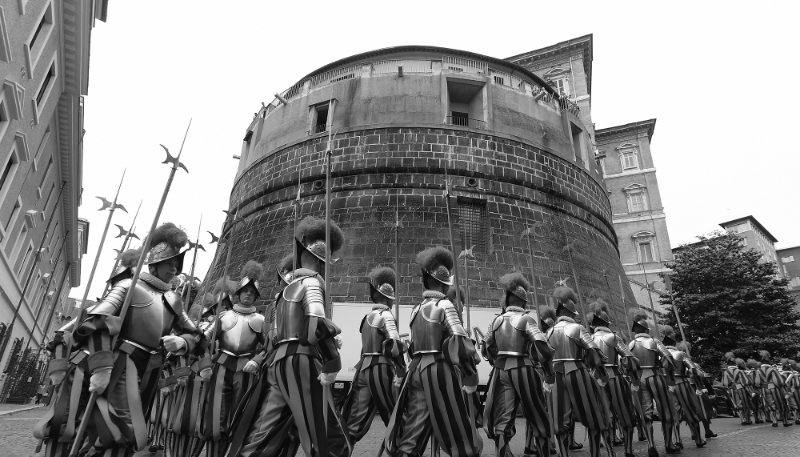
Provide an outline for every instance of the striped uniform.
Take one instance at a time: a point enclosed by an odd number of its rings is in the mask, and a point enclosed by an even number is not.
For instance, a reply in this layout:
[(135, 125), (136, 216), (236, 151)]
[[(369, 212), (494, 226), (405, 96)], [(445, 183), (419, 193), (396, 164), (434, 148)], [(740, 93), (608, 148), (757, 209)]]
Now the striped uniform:
[[(653, 418), (653, 403), (656, 403), (658, 410), (665, 442), (667, 446), (671, 446), (673, 428), (676, 414), (668, 387), (675, 384), (670, 360), (671, 355), (661, 342), (653, 338), (648, 333), (637, 333), (634, 338), (629, 344), (629, 348), (634, 356), (638, 358), (641, 364), (641, 385), (638, 393), (638, 397), (645, 423), (652, 424)], [(662, 367), (666, 372), (666, 378), (662, 371)], [(651, 445), (655, 444), (651, 440)]]
[(353, 441), (360, 441), (368, 431), (377, 411), (385, 425), (388, 424), (395, 402), (395, 396), (393, 390), (393, 378), (405, 376), (405, 364), (403, 344), (400, 340), (394, 316), (386, 305), (377, 305), (362, 320), (360, 330), (362, 337), (362, 357), (355, 367), (356, 375), (342, 409), (342, 418)]
[(779, 419), (784, 421), (784, 425), (788, 423), (788, 405), (784, 396), (784, 381), (778, 370), (774, 367), (765, 363), (760, 366), (755, 375), (756, 380), (756, 384), (761, 386), (762, 397), (766, 410), (773, 414), (773, 423), (777, 423)]
[(532, 443), (540, 449), (540, 454), (549, 455), (549, 447), (547, 440), (552, 434), (542, 387), (542, 379), (536, 370), (530, 356), (534, 355), (541, 359), (548, 369), (552, 383), (551, 361), (553, 349), (547, 344), (545, 336), (537, 326), (533, 317), (525, 313), (524, 309), (514, 306), (508, 306), (503, 313), (495, 319), (488, 330), (483, 346), (483, 352), (494, 368), (489, 382), (485, 410), (485, 421), (484, 428), (489, 438), (496, 441), (497, 455), (503, 455), (511, 438), (515, 435), (515, 416), (521, 402), (523, 415), (527, 421), (526, 440), (530, 446), (532, 438), (540, 438)]
[(324, 390), (330, 391), (329, 387), (323, 387), (318, 378), (321, 373), (334, 374), (341, 369), (341, 362), (334, 338), (341, 331), (325, 314), (325, 301), (322, 278), (314, 271), (301, 268), (294, 272), (292, 282), (283, 289), (276, 305), (276, 319), (274, 324), (274, 350), (261, 372), (262, 379), (249, 394), (234, 422), (228, 456), (275, 456), (298, 436), (306, 456), (346, 455), (348, 444), (334, 411), (332, 395), (327, 397), (328, 404), (324, 403)]
[(783, 368), (785, 369), (781, 373), (784, 379), (784, 392), (789, 396), (787, 400), (788, 409), (793, 412), (795, 420), (800, 419), (798, 416), (798, 406), (800, 406), (800, 402), (798, 402), (798, 397), (800, 397), (800, 393), (797, 392), (797, 385), (800, 381), (796, 372), (793, 372), (789, 369)]
[(413, 354), (408, 373), (403, 382), (397, 402), (388, 425), (385, 440), (386, 453), (391, 457), (417, 456), (422, 454), (428, 443), (432, 432), (437, 442), (448, 455), (470, 457), (479, 455), (479, 437), (470, 416), (470, 411), (462, 391), (462, 385), (477, 386), (476, 352), (473, 344), (463, 327), (455, 307), (442, 293), (435, 291), (424, 291), (424, 300), (412, 310), (410, 321), (412, 343), (409, 352)]
[(553, 406), (550, 412), (556, 435), (564, 435), (568, 433), (570, 421), (573, 417), (591, 431), (603, 431), (610, 425), (600, 400), (599, 388), (583, 362), (585, 353), (599, 349), (593, 339), (583, 327), (570, 318), (562, 316), (558, 318), (555, 326), (548, 331), (547, 337), (550, 344), (555, 350), (554, 360), (555, 384), (553, 391)]
[(722, 376), (722, 382), (723, 386), (729, 389), (731, 400), (740, 417), (743, 424), (749, 419), (750, 411), (752, 407), (750, 399), (746, 388), (747, 382), (745, 373), (740, 370), (736, 365), (728, 365)]
[[(710, 422), (713, 417), (713, 405), (707, 393), (704, 391), (700, 397), (700, 408), (699, 412), (701, 417), (701, 422)], [(690, 377), (689, 382), (693, 390), (704, 390), (705, 388), (703, 381), (705, 374), (700, 366), (692, 360), (688, 360), (688, 362), (693, 369), (697, 371), (698, 377)], [(698, 380), (700, 384), (697, 384)]]
[(756, 383), (756, 370), (752, 369), (749, 369), (744, 372), (748, 383), (745, 387), (745, 389), (751, 401), (753, 409), (753, 413), (756, 423), (762, 422), (762, 417), (768, 416), (763, 399), (761, 385)]
[[(605, 364), (609, 379), (608, 384), (601, 389), (606, 403), (610, 406), (610, 410), (619, 422), (623, 429), (633, 428), (635, 424), (635, 412), (632, 400), (632, 396), (629, 382), (623, 377), (618, 360), (622, 360), (628, 368), (628, 373), (632, 372), (629, 360), (634, 357), (618, 336), (605, 327), (596, 327), (593, 336), (595, 342), (608, 358)], [(638, 385), (638, 376), (633, 375), (633, 384)]]
[(253, 380), (255, 375), (243, 371), (244, 367), (255, 354), (258, 344), (265, 343), (265, 336), (263, 332), (264, 317), (255, 311), (255, 307), (244, 307), (236, 303), (232, 309), (222, 312), (213, 324), (204, 332), (209, 340), (213, 337), (217, 340), (218, 348), (213, 360), (213, 366), (211, 378), (205, 390), (205, 399), (200, 423), (202, 438), (207, 441), (206, 447), (208, 457), (218, 457), (223, 455), (227, 447), (227, 437), (233, 414)]

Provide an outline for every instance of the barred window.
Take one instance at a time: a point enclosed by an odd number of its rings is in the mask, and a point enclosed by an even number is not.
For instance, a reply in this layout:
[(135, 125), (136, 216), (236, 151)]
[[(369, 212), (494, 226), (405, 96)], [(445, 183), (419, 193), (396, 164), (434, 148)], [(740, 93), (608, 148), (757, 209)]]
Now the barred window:
[(487, 213), (486, 201), (459, 197), (458, 202), (459, 229), (462, 242), (462, 249), (468, 249), (474, 245), (473, 254), (477, 256), (487, 255), (488, 214)]

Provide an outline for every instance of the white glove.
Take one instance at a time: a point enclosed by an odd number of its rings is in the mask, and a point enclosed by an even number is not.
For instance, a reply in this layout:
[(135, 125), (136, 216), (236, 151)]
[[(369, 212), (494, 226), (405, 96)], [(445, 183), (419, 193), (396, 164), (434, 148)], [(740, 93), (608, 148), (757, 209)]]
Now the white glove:
[(341, 337), (341, 336), (338, 335), (334, 337), (336, 347), (338, 348), (336, 349), (341, 349), (343, 345), (343, 341)]
[(253, 374), (257, 372), (259, 367), (257, 363), (256, 362), (251, 360), (247, 362), (243, 369), (244, 372)]
[(57, 385), (61, 383), (65, 377), (66, 371), (64, 370), (58, 370), (60, 371), (55, 371), (51, 373), (50, 372), (49, 378), (51, 382), (53, 385)]
[(640, 386), (636, 385), (637, 386), (631, 385), (631, 391), (634, 392), (638, 392), (640, 388)]
[(597, 379), (597, 384), (601, 387), (605, 387), (607, 384), (607, 382), (606, 382), (601, 379)]
[(553, 388), (555, 384), (554, 383), (552, 384), (545, 382), (544, 381), (542, 385), (544, 392), (549, 393), (551, 393)]
[(182, 349), (187, 345), (184, 339), (180, 337), (172, 335), (167, 335), (162, 338), (162, 342), (164, 346), (167, 351), (175, 354), (179, 354)]
[(330, 373), (321, 373), (318, 377), (318, 379), (322, 385), (322, 386), (326, 386), (332, 384), (336, 379), (338, 372), (334, 372)]
[(675, 387), (673, 386), (668, 386), (668, 389), (670, 393), (674, 393), (675, 391)]
[[(701, 392), (705, 394), (709, 393), (708, 392), (707, 389), (702, 389)], [(754, 393), (753, 395), (755, 395)]]
[(212, 372), (212, 368), (208, 367), (201, 370), (199, 374), (203, 382), (208, 382), (211, 378)]
[(160, 393), (164, 396), (168, 395), (170, 392), (170, 388), (168, 387), (164, 387), (160, 389)]
[(403, 380), (403, 379), (404, 378), (395, 376), (393, 382), (394, 386), (399, 387), (397, 388), (401, 387)]
[(698, 390), (695, 391), (696, 395), (698, 396), (702, 396), (703, 392), (702, 391), (698, 389)]
[(89, 392), (97, 392), (98, 394), (102, 394), (108, 386), (110, 380), (110, 376), (112, 369), (111, 367), (96, 370), (90, 377), (90, 383)]
[(477, 388), (477, 386), (466, 386), (466, 385), (462, 387), (462, 389), (463, 391), (470, 395), (476, 392)]

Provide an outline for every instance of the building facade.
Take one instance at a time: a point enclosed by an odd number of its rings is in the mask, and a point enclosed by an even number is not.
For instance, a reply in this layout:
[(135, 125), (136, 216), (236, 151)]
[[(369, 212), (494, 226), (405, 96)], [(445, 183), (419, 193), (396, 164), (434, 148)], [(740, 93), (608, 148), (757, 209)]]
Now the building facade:
[(779, 275), (783, 276), (778, 265), (778, 256), (775, 244), (779, 241), (754, 217), (751, 215), (718, 224), (729, 233), (737, 233), (742, 239), (743, 245), (760, 253), (762, 261), (776, 263), (776, 267), (779, 271)]
[(104, 20), (108, 0), (5, 0), (0, 3), (0, 78), (4, 79), (0, 99), (0, 328), (3, 332), (4, 349), (0, 355), (0, 365), (5, 373), (15, 348), (32, 337), (30, 347), (37, 349), (47, 331), (47, 324), (56, 308), (61, 307), (70, 288), (80, 284), (82, 256), (88, 235), (88, 223), (77, 218), (82, 193), (82, 172), (83, 102), (87, 93), (90, 35), (96, 19)]
[(655, 119), (596, 130), (591, 117), (593, 35), (586, 35), (512, 57), (506, 59), (524, 67), (542, 78), (562, 95), (577, 104), (580, 109), (580, 116), (590, 135), (593, 152), (592, 160), (598, 160), (609, 196), (612, 212), (612, 223), (617, 237), (621, 262), (634, 293), (636, 304), (650, 312), (652, 302), (657, 312), (662, 312), (657, 293), (647, 287), (664, 288), (658, 273), (668, 272), (664, 264), (672, 259), (664, 209), (660, 197), (650, 144), (655, 126)]
[(651, 145), (656, 119), (596, 130), (597, 157), (601, 167), (612, 207), (614, 226), (618, 238), (621, 261), (636, 296), (637, 304), (650, 311), (651, 302), (657, 313), (663, 312), (659, 300), (659, 295), (651, 289), (663, 289), (664, 285), (659, 275), (671, 271), (664, 265), (673, 259), (664, 209), (660, 194)]
[[(330, 132), (332, 136), (331, 215), (349, 239), (331, 270), (329, 285), (334, 302), (368, 302), (367, 273), (378, 265), (395, 266), (394, 228), (399, 217), (399, 281), (397, 293), (401, 304), (412, 304), (421, 296), (422, 286), (414, 260), (417, 252), (433, 245), (450, 246), (444, 193), (449, 179), (456, 251), (471, 247), (476, 259), (467, 261), (471, 305), (497, 307), (499, 276), (516, 268), (530, 277), (532, 258), (536, 273), (535, 292), (538, 303), (547, 304), (558, 279), (577, 286), (566, 245), (574, 247), (572, 257), (580, 291), (586, 303), (592, 295), (605, 297), (617, 312), (621, 306), (620, 291), (630, 305), (633, 296), (620, 263), (609, 198), (591, 146), (592, 128), (578, 104), (563, 96), (539, 75), (511, 62), (465, 51), (426, 46), (403, 46), (359, 54), (324, 66), (302, 79), (257, 113), (244, 135), (239, 167), (230, 199), (230, 208), (246, 218), (246, 225), (226, 226), (222, 235), (233, 241), (231, 272), (253, 257), (273, 267), (292, 249), (293, 202), (300, 193), (299, 216), (325, 216), (325, 157)], [(262, 297), (273, 297), (279, 285), (264, 281)], [(223, 261), (205, 277), (212, 282), (222, 274)], [(463, 259), (459, 264), (462, 289), (466, 279)], [(522, 232), (531, 227), (531, 251)]]
[(796, 309), (800, 313), (800, 246), (794, 246), (776, 250), (780, 270), (782, 275), (788, 282), (788, 287), (797, 304)]

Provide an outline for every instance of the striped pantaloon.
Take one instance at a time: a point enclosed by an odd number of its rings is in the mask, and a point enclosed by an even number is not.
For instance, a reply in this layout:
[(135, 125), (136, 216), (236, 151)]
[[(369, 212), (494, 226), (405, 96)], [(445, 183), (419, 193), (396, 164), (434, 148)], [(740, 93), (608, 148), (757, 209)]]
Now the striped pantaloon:
[(534, 437), (548, 439), (552, 433), (542, 388), (542, 381), (533, 366), (523, 366), (507, 370), (495, 369), (489, 385), (485, 409), (485, 423), (484, 428), (489, 438), (493, 439), (497, 436), (513, 437), (516, 433), (515, 422), (517, 408), (522, 404), (522, 412), (530, 427), (530, 434)]
[(450, 456), (473, 457), (478, 455), (478, 436), (471, 420), (466, 401), (462, 391), (462, 384), (457, 372), (450, 363), (440, 359), (422, 368), (411, 370), (405, 378), (398, 401), (392, 413), (387, 430), (385, 442), (387, 455), (391, 457), (421, 456), (427, 446), (432, 432), (435, 436), (438, 444)]
[(568, 433), (570, 421), (572, 417), (584, 425), (587, 429), (600, 432), (609, 426), (605, 412), (599, 400), (600, 393), (599, 388), (587, 369), (579, 368), (565, 374), (556, 370), (556, 381), (553, 391), (553, 406), (551, 410), (551, 418), (556, 435), (563, 435)]
[(342, 418), (346, 425), (347, 432), (359, 442), (368, 431), (377, 411), (386, 426), (389, 422), (395, 403), (395, 397), (393, 391), (394, 370), (391, 364), (383, 363), (377, 363), (360, 370), (354, 379), (352, 388), (347, 397), (342, 409)]

